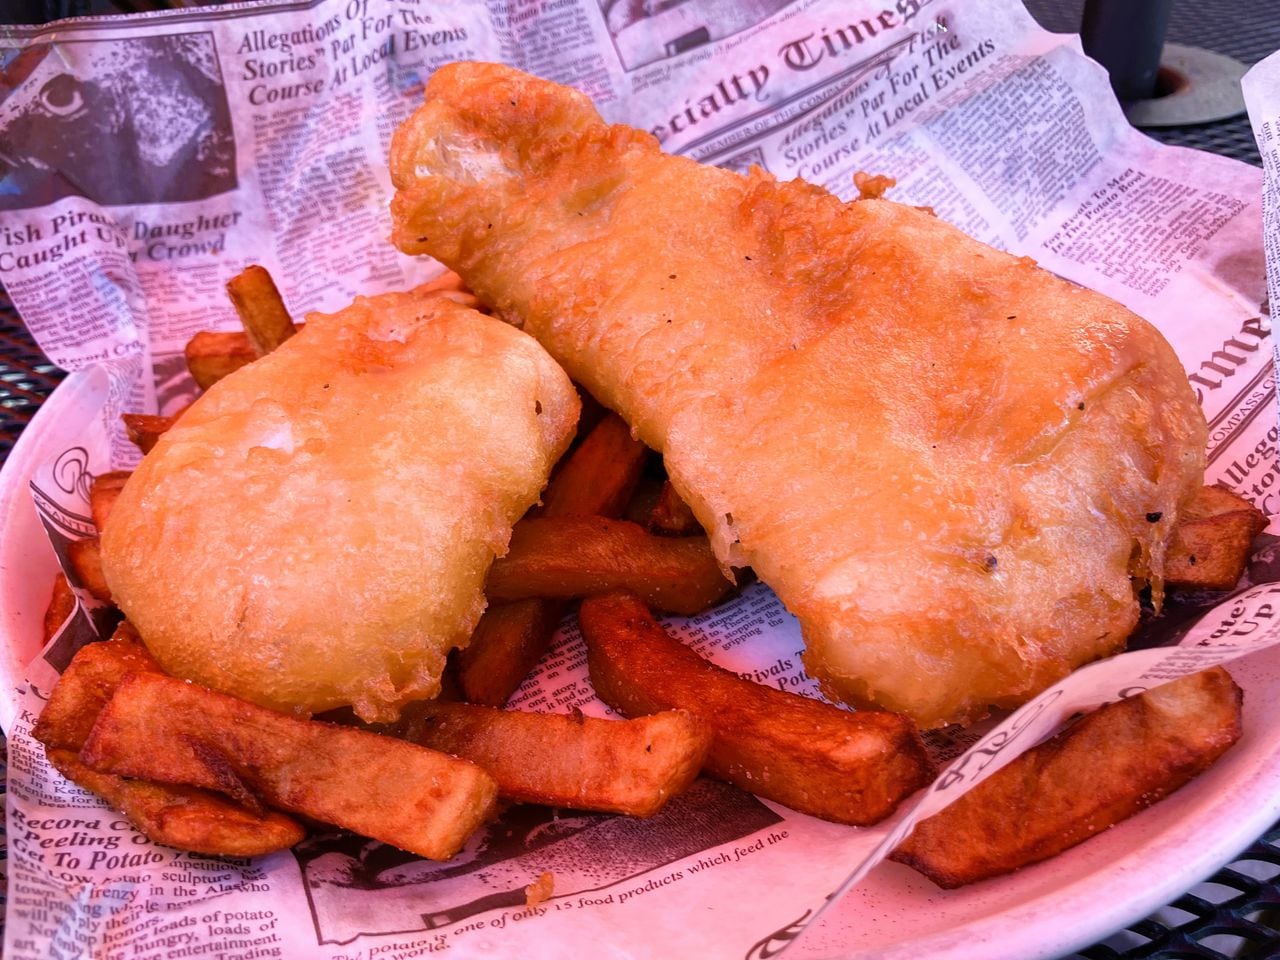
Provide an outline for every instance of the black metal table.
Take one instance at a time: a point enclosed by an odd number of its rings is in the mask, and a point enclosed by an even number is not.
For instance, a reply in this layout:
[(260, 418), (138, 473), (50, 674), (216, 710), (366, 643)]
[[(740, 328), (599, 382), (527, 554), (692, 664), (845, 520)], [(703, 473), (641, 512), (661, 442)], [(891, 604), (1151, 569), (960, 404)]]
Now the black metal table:
[[(1280, 957), (1280, 822), (1225, 868), (1153, 915), (1066, 960), (1218, 960)], [(1280, 48), (1280, 11), (1273, 0), (1184, 0), (1174, 3), (1167, 40), (1212, 50), (1251, 65)], [(0, 464), (22, 431), (64, 375), (36, 347), (0, 288)], [(1259, 165), (1259, 155), (1246, 117), (1226, 121), (1150, 131), (1151, 135), (1166, 143), (1206, 150)], [(1077, 31), (1083, 0), (1026, 0), (1027, 6), (1045, 28), (1059, 32)], [(0, 871), (5, 854), (0, 836)]]

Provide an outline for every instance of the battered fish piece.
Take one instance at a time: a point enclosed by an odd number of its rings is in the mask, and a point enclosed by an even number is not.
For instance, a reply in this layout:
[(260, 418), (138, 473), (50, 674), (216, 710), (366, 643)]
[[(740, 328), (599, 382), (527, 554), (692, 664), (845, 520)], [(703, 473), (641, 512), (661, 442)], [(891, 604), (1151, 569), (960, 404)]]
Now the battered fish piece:
[(396, 133), (391, 150), (396, 244), (405, 252), (431, 254), (461, 274), (471, 289), (540, 340), (565, 368), (663, 454), (674, 484), (707, 529), (725, 566), (750, 565), (799, 619), (807, 643), (806, 666), (836, 698), (907, 713), (926, 726), (976, 718), (991, 706), (1016, 706), (1084, 662), (1118, 651), (1139, 617), (1136, 589), (1148, 583), (1159, 601), (1164, 553), (1179, 508), (1201, 484), (1206, 426), (1174, 352), (1151, 326), (1110, 300), (980, 243), (921, 210), (877, 199), (847, 203), (804, 181), (781, 183), (757, 168), (745, 176), (663, 154), (651, 135), (603, 122), (584, 95), (501, 66), (465, 62), (440, 69), (427, 85), (425, 105)]
[(336, 315), (312, 315), (299, 333), (275, 351), (216, 383), (164, 434), (125, 485), (102, 533), (102, 564), (114, 598), (165, 671), (274, 709), (306, 714), (349, 704), (367, 720), (393, 720), (403, 702), (435, 696), (447, 651), (466, 642), (484, 607), (483, 583), (494, 554), (504, 553), (513, 523), (533, 504), (574, 431), (580, 403), (566, 375), (533, 339), (502, 322), (424, 291), (362, 298)]

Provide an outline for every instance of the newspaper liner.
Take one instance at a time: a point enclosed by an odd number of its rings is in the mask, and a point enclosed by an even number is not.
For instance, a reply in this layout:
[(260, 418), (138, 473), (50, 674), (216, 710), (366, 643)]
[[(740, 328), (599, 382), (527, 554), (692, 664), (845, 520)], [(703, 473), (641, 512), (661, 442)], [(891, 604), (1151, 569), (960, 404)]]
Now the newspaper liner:
[[(1074, 40), (1040, 32), (1016, 3), (797, 3), (750, 23), (699, 22), (696, 2), (629, 24), (609, 3), (460, 4), (442, 9), (334, 0), (270, 17), (253, 7), (61, 25), (13, 47), (46, 50), (26, 82), (0, 105), (0, 128), (11, 136), (36, 100), (63, 109), (75, 100), (60, 77), (169, 106), (165, 128), (147, 134), (147, 110), (133, 103), (141, 174), (131, 183), (90, 186), (122, 190), (106, 208), (39, 182), (0, 194), (0, 278), (54, 362), (76, 370), (23, 446), (48, 450), (30, 485), (53, 545), (91, 532), (83, 504), (88, 477), (132, 459), (115, 420), (120, 409), (175, 409), (189, 394), (174, 355), (193, 330), (233, 325), (220, 283), (250, 260), (268, 264), (295, 311), (338, 308), (353, 296), (418, 283), (435, 269), (387, 246), (385, 147), (391, 130), (413, 107), (429, 69), (450, 59), (502, 59), (587, 90), (610, 118), (654, 130), (667, 149), (731, 166), (759, 163), (781, 177), (806, 176), (847, 197), (857, 168), (896, 175), (895, 199), (926, 205), (979, 237), (1109, 294), (1159, 324), (1180, 354), (1212, 426), (1209, 478), (1227, 483), (1275, 515), (1276, 435), (1269, 318), (1264, 314), (1258, 171), (1217, 157), (1158, 147), (1126, 127), (1098, 69), (1080, 57)], [(1175, 649), (1138, 651), (1079, 672), (989, 734), (907, 812), (871, 831), (825, 824), (710, 784), (654, 822), (524, 810), (440, 868), (348, 836), (316, 837), (302, 850), (250, 862), (208, 860), (154, 847), (46, 767), (28, 733), (43, 696), (93, 618), (89, 603), (31, 666), (34, 602), (6, 654), (16, 694), (1, 705), (11, 748), (9, 957), (362, 957), (511, 952), (538, 958), (596, 950), (628, 955), (764, 956), (836, 950), (820, 937), (795, 938), (832, 894), (851, 885), (893, 845), (891, 835), (1033, 743), (1065, 716), (1163, 676), (1274, 644), (1268, 585), (1221, 605)], [(671, 626), (720, 663), (786, 690), (815, 692), (798, 668), (799, 630), (763, 586), (721, 609)], [(591, 694), (571, 622), (516, 706), (607, 714)], [(1280, 110), (1275, 57), (1250, 74), (1251, 105), (1263, 128)], [(554, 899), (525, 909), (523, 887), (545, 867), (558, 876)], [(188, 148), (201, 109), (215, 134)], [(196, 64), (185, 88), (172, 82), (174, 60)], [(204, 185), (185, 193), (165, 171)], [(1275, 182), (1268, 182), (1268, 217), (1276, 217)], [(1280, 166), (1260, 131), (1270, 173)], [(683, 34), (663, 44), (674, 15)], [(150, 78), (149, 91), (121, 77)]]

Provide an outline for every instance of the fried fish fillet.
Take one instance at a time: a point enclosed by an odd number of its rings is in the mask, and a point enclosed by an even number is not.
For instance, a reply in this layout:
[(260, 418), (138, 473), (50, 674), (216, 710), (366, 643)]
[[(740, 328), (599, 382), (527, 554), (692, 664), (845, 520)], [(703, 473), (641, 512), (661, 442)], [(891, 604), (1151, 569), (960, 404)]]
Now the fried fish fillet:
[(664, 154), (645, 132), (604, 123), (583, 95), (501, 66), (469, 63), (442, 67), (428, 83), (425, 104), (398, 130), (392, 145), (394, 240), (405, 252), (430, 254), (456, 270), (479, 295), (540, 340), (568, 370), (663, 454), (674, 484), (709, 532), (724, 565), (750, 564), (800, 621), (807, 645), (806, 665), (837, 698), (909, 713), (926, 726), (973, 718), (992, 705), (1015, 706), (1083, 662), (1117, 651), (1139, 616), (1136, 588), (1151, 583), (1158, 600), (1166, 542), (1179, 508), (1201, 483), (1205, 425), (1175, 354), (1154, 328), (1110, 300), (973, 240), (924, 211), (873, 198), (849, 204), (804, 181), (779, 182), (758, 168), (745, 176)]
[(122, 489), (102, 536), (102, 561), (112, 595), (165, 671), (265, 706), (307, 714), (349, 704), (365, 719), (393, 719), (403, 702), (434, 696), (448, 650), (466, 642), (484, 606), (483, 581), (495, 553), (504, 552), (514, 522), (536, 499), (574, 430), (580, 404), (565, 373), (532, 338), (497, 320), (425, 292), (361, 298), (338, 314), (311, 316), (303, 329), (278, 349), (216, 383), (163, 435)]

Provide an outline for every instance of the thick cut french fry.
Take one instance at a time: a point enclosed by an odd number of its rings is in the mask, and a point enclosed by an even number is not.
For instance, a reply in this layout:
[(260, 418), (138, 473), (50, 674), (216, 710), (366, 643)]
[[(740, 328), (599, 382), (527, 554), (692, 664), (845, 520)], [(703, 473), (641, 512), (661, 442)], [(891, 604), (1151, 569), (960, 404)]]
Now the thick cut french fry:
[(712, 740), (708, 725), (688, 711), (667, 711), (632, 720), (611, 720), (572, 715), (506, 711), (472, 704), (435, 702), (415, 705), (406, 732), (407, 740), (478, 763), (497, 780), (500, 796), (510, 800), (645, 817), (656, 814), (670, 798), (684, 791), (699, 773)]
[(33, 736), (47, 748), (77, 750), (81, 748), (100, 712), (110, 699), (116, 687), (125, 676), (134, 672), (161, 672), (159, 667), (143, 645), (131, 625), (124, 621), (109, 640), (89, 644), (78, 651), (54, 687), (33, 729)]
[(663, 488), (666, 482), (665, 477), (656, 476), (646, 470), (636, 487), (631, 499), (620, 516), (653, 532), (661, 532), (649, 528), (650, 521), (654, 508), (661, 496)]
[(1245, 513), (1231, 513), (1188, 522), (1176, 527), (1167, 553), (1165, 569), (1165, 585), (1173, 588), (1211, 590), (1229, 590), (1237, 584), (1248, 561), (1250, 548), (1256, 535), (1253, 517)]
[(660, 494), (649, 515), (647, 526), (650, 531), (659, 535), (684, 537), (703, 533), (703, 529), (690, 508), (668, 480), (663, 483)]
[[(200, 389), (207, 389), (214, 383), (257, 358), (258, 354), (248, 333), (242, 330), (231, 332), (202, 331), (195, 334), (186, 346), (184, 353), (189, 371)], [(478, 299), (464, 288), (457, 274), (448, 272), (423, 287), (461, 304), (474, 307), (479, 305)], [(303, 324), (292, 324), (295, 331), (302, 328)]]
[(196, 788), (152, 783), (93, 772), (80, 761), (77, 755), (101, 710), (123, 678), (132, 672), (156, 672), (160, 670), (129, 625), (123, 622), (111, 639), (84, 647), (77, 653), (52, 691), (32, 733), (44, 745), (51, 764), (67, 778), (103, 798), (152, 841), (199, 853), (227, 856), (254, 856), (291, 846), (305, 837), (305, 830), (295, 821), (279, 813), (254, 813), (217, 794)]
[(1200, 488), (1190, 503), (1181, 512), (1178, 522), (1187, 522), (1230, 513), (1245, 512), (1254, 515), (1259, 532), (1266, 527), (1266, 515), (1245, 498), (1224, 486), (1218, 485), (1207, 485)]
[(102, 798), (126, 817), (135, 828), (154, 842), (205, 855), (251, 857), (289, 848), (303, 839), (307, 832), (298, 822), (274, 810), (257, 814), (217, 794), (197, 788), (153, 783), (94, 772), (85, 765), (74, 751), (63, 749), (48, 749), (46, 753), (51, 763), (62, 775)]
[(1166, 555), (1164, 581), (1167, 586), (1186, 589), (1225, 590), (1233, 588), (1238, 582), (1249, 559), (1250, 549), (1255, 538), (1267, 525), (1266, 515), (1246, 500), (1223, 487), (1207, 486), (1202, 488), (1180, 518), (1174, 530)]
[(823, 819), (858, 825), (873, 824), (891, 813), (901, 800), (930, 781), (933, 770), (915, 725), (905, 716), (873, 711), (850, 712), (821, 702), (759, 685), (707, 662), (662, 629), (639, 598), (624, 593), (590, 597), (581, 605), (580, 622), (587, 644), (590, 675), (598, 696), (626, 716), (641, 716), (669, 709), (685, 709), (705, 719), (715, 736), (704, 769), (715, 776), (761, 796)]
[(427, 291), (443, 293), (457, 292), (469, 293), (464, 282), (459, 274), (454, 271), (446, 269), (443, 273), (419, 287), (419, 291)]
[(229, 332), (202, 331), (195, 334), (184, 348), (184, 356), (191, 376), (202, 390), (206, 390), (219, 380), (254, 360), (256, 355), (247, 335), (243, 331)]
[(109, 514), (120, 492), (131, 475), (131, 471), (112, 471), (95, 476), (90, 487), (89, 495), (90, 511), (95, 526), (99, 533), (103, 531)]
[(591, 516), (618, 517), (625, 507), (641, 475), (649, 450), (639, 441), (632, 438), (630, 428), (616, 414), (608, 413), (562, 462), (544, 493), (540, 515), (548, 517)]
[(70, 573), (76, 581), (96, 599), (106, 602), (111, 602), (112, 596), (102, 568), (99, 537), (93, 537), (68, 543), (66, 549), (66, 558)]
[(721, 571), (706, 537), (677, 538), (657, 537), (632, 522), (594, 517), (564, 517), (560, 518), (526, 518), (515, 525), (508, 554), (494, 562), (488, 575), (486, 591), (491, 601), (506, 601), (536, 597), (583, 597), (615, 590), (632, 590), (654, 608), (688, 616), (704, 611), (723, 597), (732, 587)]
[(577, 385), (579, 397), (582, 405), (578, 425), (578, 438), (585, 438), (601, 420), (608, 416), (611, 411), (605, 407), (588, 391)]
[(402, 741), (359, 730), (290, 717), (187, 682), (155, 674), (135, 673), (125, 677), (100, 715), (81, 752), (81, 759), (94, 771), (213, 789), (249, 805), (256, 799), (268, 805), (342, 827), (431, 859), (448, 859), (494, 810), (497, 788), (492, 778), (478, 766)]
[(1241, 736), (1241, 692), (1223, 668), (1215, 667), (1100, 708), (1049, 740), (1024, 753), (937, 814), (919, 823), (891, 857), (914, 868), (948, 889), (1008, 872), (1051, 857), (1089, 838), (1162, 799), (1206, 769)]
[(261, 266), (254, 263), (226, 282), (226, 290), (243, 325), (256, 357), (265, 356), (295, 334), (296, 327), (269, 272)]
[[(567, 605), (560, 601), (533, 597), (508, 603), (496, 602), (492, 602), (482, 616), (467, 647), (459, 652), (456, 672), (466, 700), (480, 704), (502, 707), (546, 651)], [(599, 421), (576, 448), (563, 461), (544, 492), (541, 513), (546, 516), (617, 515), (625, 505), (639, 477), (647, 452), (644, 446), (631, 438), (629, 429), (616, 415), (610, 414)]]
[(457, 652), (457, 675), (464, 699), (472, 703), (498, 707), (504, 705), (545, 653), (567, 606), (563, 601), (532, 598), (505, 603), (491, 603), (480, 618), (468, 645)]
[(176, 421), (177, 417), (145, 414), (126, 413), (121, 415), (129, 440), (144, 454), (149, 453), (159, 439)]
[(54, 579), (50, 602), (46, 609), (42, 626), (42, 647), (49, 642), (75, 610), (76, 598), (64, 573), (58, 572)]

